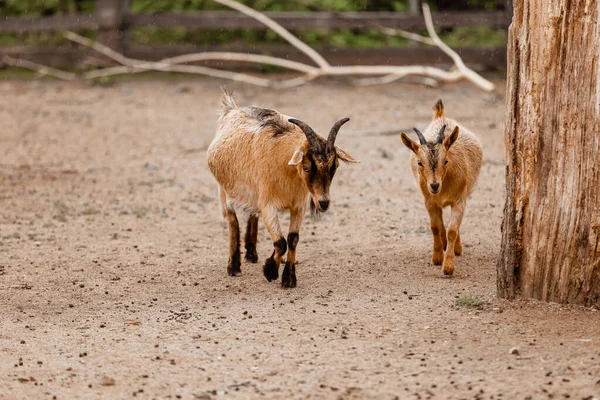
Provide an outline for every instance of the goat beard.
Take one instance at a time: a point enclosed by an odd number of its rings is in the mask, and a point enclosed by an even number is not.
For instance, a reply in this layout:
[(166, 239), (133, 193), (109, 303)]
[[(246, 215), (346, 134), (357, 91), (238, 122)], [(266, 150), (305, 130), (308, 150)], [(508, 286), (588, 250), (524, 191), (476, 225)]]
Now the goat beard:
[(321, 218), (321, 213), (317, 208), (311, 196), (310, 201), (310, 214), (312, 218), (319, 219)]

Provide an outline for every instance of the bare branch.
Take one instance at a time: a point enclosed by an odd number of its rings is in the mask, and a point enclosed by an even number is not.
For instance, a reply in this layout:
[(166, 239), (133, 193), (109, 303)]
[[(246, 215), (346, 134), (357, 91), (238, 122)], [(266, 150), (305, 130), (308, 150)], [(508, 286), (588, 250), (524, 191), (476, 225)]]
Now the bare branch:
[(318, 73), (319, 69), (306, 64), (274, 57), (262, 55), (236, 53), (234, 52), (214, 52), (196, 53), (183, 55), (164, 59), (155, 63), (129, 58), (97, 42), (68, 31), (63, 35), (68, 39), (77, 43), (93, 49), (121, 64), (137, 68), (148, 69), (155, 69), (154, 67), (150, 68), (148, 66), (152, 65), (167, 64), (171, 65), (210, 60), (237, 61), (267, 64), (307, 73), (312, 74)]
[(97, 51), (118, 63), (125, 65), (129, 65), (132, 60), (128, 58), (108, 47), (103, 45), (100, 43), (84, 37), (75, 33), (70, 31), (66, 31), (63, 35), (66, 38), (72, 41), (88, 47), (92, 48)]
[(439, 38), (434, 28), (429, 5), (423, 1), (422, 5), (423, 15), (429, 35), (437, 47), (438, 47), (452, 59), (459, 72), (466, 78), (479, 87), (486, 91), (492, 91), (494, 88), (494, 84), (473, 71), (466, 66), (459, 55)]
[(411, 83), (416, 83), (431, 87), (438, 87), (438, 81), (432, 78), (424, 76), (406, 76), (402, 74), (389, 74), (380, 77), (372, 78), (368, 78), (362, 79), (355, 81), (355, 85), (360, 86), (373, 86), (386, 84), (394, 82), (400, 80)]
[(242, 13), (255, 19), (270, 28), (295, 47), (312, 59), (322, 69), (326, 70), (331, 66), (320, 54), (297, 38), (282, 26), (270, 18), (263, 14), (234, 0), (213, 0), (221, 4), (234, 9)]
[(413, 41), (426, 44), (428, 45), (435, 46), (435, 42), (431, 38), (411, 32), (403, 30), (390, 28), (379, 25), (378, 24), (378, 28), (385, 34), (392, 36), (401, 37)]
[(401, 75), (401, 77), (411, 75), (428, 76), (440, 80), (448, 82), (454, 82), (464, 78), (464, 77), (460, 71), (447, 71), (436, 67), (424, 66), (360, 66), (346, 66), (332, 67), (327, 73), (327, 75), (337, 76), (352, 75), (377, 75), (392, 74)]
[[(201, 66), (179, 65), (173, 65), (189, 62), (207, 60), (231, 60), (270, 64), (304, 72), (315, 75), (319, 73), (319, 69), (304, 64), (268, 56), (236, 53), (224, 52), (198, 53), (169, 58), (156, 62), (150, 62), (129, 58), (97, 42), (81, 36), (73, 32), (67, 32), (63, 35), (70, 40), (93, 49), (124, 65), (100, 70), (90, 71), (82, 75), (83, 80), (122, 74), (135, 73), (152, 70), (198, 74), (248, 83), (263, 87), (280, 86), (276, 81), (255, 77), (247, 74), (237, 73)], [(288, 83), (294, 85), (298, 81), (294, 80)]]
[[(385, 29), (413, 40), (435, 45), (451, 57), (455, 64), (455, 68), (449, 71), (429, 66), (364, 66), (360, 65), (340, 66), (331, 66), (323, 57), (276, 22), (262, 14), (233, 0), (213, 0), (219, 3), (237, 10), (265, 24), (317, 63), (319, 67), (280, 58), (255, 54), (245, 54), (229, 52), (211, 52), (191, 54), (168, 58), (155, 62), (146, 61), (129, 58), (99, 43), (72, 32), (65, 33), (65, 37), (77, 43), (91, 48), (122, 65), (88, 72), (79, 76), (80, 79), (91, 79), (120, 74), (128, 74), (151, 70), (198, 74), (243, 82), (264, 87), (287, 88), (300, 85), (321, 76), (379, 75), (379, 77), (359, 80), (358, 85), (384, 84), (411, 76), (416, 76), (417, 82), (431, 86), (437, 86), (437, 81), (454, 82), (465, 78), (484, 90), (493, 91), (494, 85), (467, 67), (457, 53), (440, 40), (434, 29), (428, 4), (423, 3), (423, 12), (427, 28), (432, 39), (405, 31)], [(305, 73), (299, 77), (279, 81), (202, 66), (180, 64), (208, 60), (238, 61), (273, 65)], [(28, 61), (5, 58), (7, 64), (31, 69), (43, 74), (66, 80), (73, 80), (78, 78), (76, 74), (57, 70)]]
[(198, 53), (178, 56), (161, 60), (160, 63), (173, 64), (179, 64), (210, 60), (235, 61), (258, 63), (281, 67), (310, 74), (320, 74), (320, 69), (309, 65), (293, 61), (270, 56), (251, 54), (246, 54), (231, 52), (207, 52), (205, 53)]
[(9, 56), (5, 56), (2, 60), (3, 63), (10, 66), (22, 68), (37, 72), (41, 74), (55, 77), (59, 79), (70, 81), (77, 79), (77, 75), (73, 73), (63, 71), (46, 66), (33, 62), (26, 60), (20, 59), (16, 59)]

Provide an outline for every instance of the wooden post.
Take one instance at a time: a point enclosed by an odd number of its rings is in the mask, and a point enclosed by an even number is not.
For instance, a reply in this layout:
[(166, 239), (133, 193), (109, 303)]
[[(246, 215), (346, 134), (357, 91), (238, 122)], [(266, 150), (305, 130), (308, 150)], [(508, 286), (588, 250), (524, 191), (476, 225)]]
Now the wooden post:
[(419, 0), (409, 0), (409, 10), (410, 14), (415, 15), (419, 15), (420, 13), (420, 9)]
[(123, 44), (120, 30), (121, 26), (122, 8), (122, 0), (96, 0), (96, 16), (99, 25), (98, 36), (98, 41), (103, 44), (119, 52), (123, 52)]
[(600, 306), (600, 130), (600, 27), (597, 23), (600, 17), (597, 0), (522, 0), (514, 2), (514, 17), (509, 32), (507, 98), (505, 129), (506, 189), (500, 260), (497, 266), (498, 296), (508, 298), (519, 296), (555, 302)]
[(123, 54), (127, 53), (129, 49), (129, 45), (131, 41), (131, 34), (127, 20), (130, 12), (130, 0), (121, 0), (121, 43)]
[[(409, 0), (409, 13), (417, 18), (420, 14), (420, 7), (419, 0)], [(409, 41), (409, 47), (419, 47), (418, 43), (413, 41)]]
[(505, 0), (505, 10), (506, 14), (512, 18), (513, 12), (513, 0)]

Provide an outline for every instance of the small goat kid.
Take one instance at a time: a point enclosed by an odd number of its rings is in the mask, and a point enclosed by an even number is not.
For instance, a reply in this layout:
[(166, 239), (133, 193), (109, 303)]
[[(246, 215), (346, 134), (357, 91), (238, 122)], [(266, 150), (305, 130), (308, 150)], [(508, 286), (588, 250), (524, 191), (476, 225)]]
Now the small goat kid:
[[(430, 217), (431, 230), (433, 235), (433, 250), (432, 261), (434, 265), (443, 265), (443, 274), (452, 275), (455, 269), (455, 255), (462, 255), (462, 247), (460, 233), (460, 227), (465, 210), (467, 197), (472, 191), (478, 178), (482, 162), (482, 148), (477, 136), (453, 120), (444, 116), (444, 107), (440, 99), (434, 107), (434, 117), (424, 133), (413, 127), (419, 139), (419, 143), (414, 142), (403, 132), (401, 136), (404, 145), (412, 151), (411, 158), (412, 171), (424, 197), (425, 205)], [(443, 208), (447, 206), (451, 206), (451, 218), (447, 234), (443, 220)]]
[[(229, 263), (227, 269), (229, 275), (234, 276), (241, 272), (240, 251), (240, 230), (235, 208), (240, 207), (250, 212), (245, 237), (246, 260), (256, 263), (259, 258), (256, 251), (258, 220), (260, 213), (274, 244), (273, 254), (264, 262), (263, 271), (268, 281), (275, 280), (279, 277), (279, 266), (284, 255), (288, 252), (281, 283), (282, 287), (295, 287), (297, 282), (295, 273), (296, 249), (299, 239), (299, 233), (309, 196), (313, 207), (320, 212), (327, 211), (330, 202), (329, 189), (340, 160), (347, 162), (357, 162), (354, 158), (334, 145), (339, 128), (350, 119), (346, 118), (335, 123), (326, 140), (314, 132), (312, 128), (303, 122), (284, 115), (274, 110), (255, 107), (238, 107), (231, 93), (224, 92), (222, 99), (222, 113), (219, 119), (217, 133), (207, 152), (208, 166), (219, 184), (223, 216), (228, 219), (230, 236)], [(282, 236), (278, 215), (280, 210), (290, 210), (290, 226), (287, 240)]]

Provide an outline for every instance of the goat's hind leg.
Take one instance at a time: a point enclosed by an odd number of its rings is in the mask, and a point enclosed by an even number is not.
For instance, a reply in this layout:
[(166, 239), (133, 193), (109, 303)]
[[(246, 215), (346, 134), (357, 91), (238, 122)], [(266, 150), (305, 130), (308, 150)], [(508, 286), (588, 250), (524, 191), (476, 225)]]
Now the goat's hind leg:
[(240, 246), (240, 232), (238, 220), (234, 209), (228, 208), (226, 212), (229, 225), (229, 237), (230, 241), (229, 256), (229, 261), (227, 271), (230, 276), (235, 276), (241, 273)]
[(455, 268), (455, 262), (456, 244), (458, 241), (460, 228), (462, 221), (466, 204), (464, 198), (458, 200), (452, 206), (451, 220), (448, 229), (447, 237), (448, 243), (445, 254), (443, 265), (443, 271), (444, 275), (453, 275)]
[(250, 262), (255, 263), (258, 261), (257, 247), (258, 223), (259, 218), (257, 214), (250, 214), (248, 219), (246, 232), (245, 237), (245, 259)]

